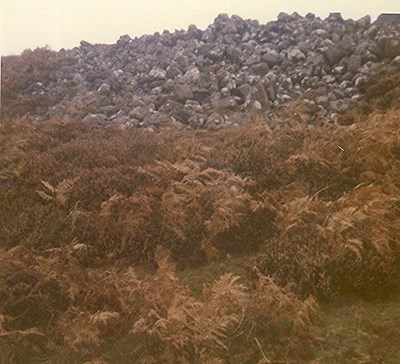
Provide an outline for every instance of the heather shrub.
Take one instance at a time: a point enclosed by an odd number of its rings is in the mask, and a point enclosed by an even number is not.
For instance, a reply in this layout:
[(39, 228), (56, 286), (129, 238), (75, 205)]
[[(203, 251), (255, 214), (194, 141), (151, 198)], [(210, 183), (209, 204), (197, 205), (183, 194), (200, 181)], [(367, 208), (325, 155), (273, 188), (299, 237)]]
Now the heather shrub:
[(2, 103), (1, 114), (2, 119), (12, 117), (21, 117), (33, 112), (47, 111), (48, 107), (56, 105), (68, 91), (52, 93), (48, 92), (47, 87), (55, 78), (56, 72), (69, 74), (68, 73), (76, 60), (70, 57), (65, 57), (46, 47), (26, 50), (19, 56), (6, 56), (1, 58), (1, 79), (2, 83), (1, 94)]
[(251, 177), (255, 182), (252, 188), (261, 193), (265, 190), (277, 189), (289, 183), (285, 171), (281, 167), (285, 160), (301, 145), (302, 139), (302, 135), (298, 133), (298, 130), (287, 128), (284, 133), (280, 133), (272, 131), (263, 123), (250, 121), (243, 124), (237, 129), (231, 129), (223, 130), (215, 136), (214, 143), (218, 145), (218, 153), (214, 152), (211, 157), (217, 165), (232, 169), (235, 173), (244, 176)]
[(358, 184), (360, 171), (363, 167), (357, 164), (351, 169), (345, 169), (344, 165), (349, 163), (347, 156), (342, 154), (340, 147), (347, 146), (347, 131), (337, 127), (333, 130), (329, 130), (326, 126), (310, 127), (299, 122), (295, 122), (271, 130), (257, 122), (243, 124), (239, 130), (228, 130), (221, 132), (221, 136), (217, 136), (218, 140), (223, 146), (221, 152), (210, 157), (215, 159), (217, 164), (231, 169), (237, 174), (249, 177), (255, 181), (250, 190), (257, 192), (285, 189), (289, 186), (297, 187), (301, 186), (310, 195), (317, 193), (325, 199), (335, 199)]
[(400, 89), (399, 85), (400, 75), (398, 71), (385, 67), (384, 67), (378, 72), (372, 74), (368, 82), (362, 85), (360, 89), (364, 96), (359, 100), (352, 102), (352, 107), (347, 110), (338, 117), (338, 122), (342, 125), (350, 125), (365, 120), (366, 116), (372, 113), (385, 112), (391, 109), (398, 109), (398, 101), (400, 94)]

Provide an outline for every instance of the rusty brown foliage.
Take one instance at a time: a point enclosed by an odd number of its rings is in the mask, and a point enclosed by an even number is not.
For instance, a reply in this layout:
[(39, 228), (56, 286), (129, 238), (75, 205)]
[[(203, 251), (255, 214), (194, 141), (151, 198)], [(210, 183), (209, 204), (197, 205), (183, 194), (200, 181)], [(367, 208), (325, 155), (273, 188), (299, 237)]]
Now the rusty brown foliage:
[(45, 110), (61, 101), (66, 92), (62, 93), (58, 93), (54, 90), (49, 90), (48, 88), (52, 81), (56, 81), (56, 73), (68, 73), (76, 60), (69, 57), (65, 57), (60, 54), (46, 47), (26, 50), (20, 55), (16, 56), (5, 56), (1, 58), (1, 118), (20, 117), (31, 113), (33, 114)]
[[(29, 119), (3, 119), (0, 129), (0, 353), (2, 361), (27, 362), (29, 357), (56, 362), (61, 358), (69, 362), (205, 363), (306, 361), (312, 359), (312, 348), (316, 341), (310, 330), (318, 321), (318, 301), (354, 294), (364, 297), (379, 298), (390, 296), (397, 289), (400, 271), (400, 156), (399, 111), (393, 108), (366, 114), (351, 125), (307, 125), (300, 120), (271, 129), (265, 121), (250, 121), (239, 127), (208, 131), (183, 130), (170, 125), (156, 133), (138, 129), (126, 130), (85, 124), (81, 121), (61, 118), (39, 123)], [(177, 271), (226, 259), (237, 253), (258, 256), (251, 283), (245, 284), (234, 274), (223, 275), (196, 296), (177, 277)]]

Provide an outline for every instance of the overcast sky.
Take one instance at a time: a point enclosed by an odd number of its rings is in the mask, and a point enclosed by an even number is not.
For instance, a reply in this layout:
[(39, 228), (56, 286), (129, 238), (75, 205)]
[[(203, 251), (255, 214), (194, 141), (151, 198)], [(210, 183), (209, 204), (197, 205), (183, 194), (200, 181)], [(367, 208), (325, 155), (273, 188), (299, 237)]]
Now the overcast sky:
[(383, 12), (400, 13), (400, 0), (338, 0), (334, 1), (322, 0), (199, 0), (190, 1), (180, 0), (26, 0), (0, 0), (1, 37), (0, 49), (2, 55), (17, 54), (25, 49), (48, 45), (55, 50), (77, 46), (82, 39), (95, 43), (115, 43), (120, 35), (128, 34), (133, 37), (164, 30), (187, 29), (189, 24), (195, 24), (202, 29), (208, 26), (219, 13), (237, 14), (244, 18), (258, 19), (264, 23), (275, 18), (280, 11), (291, 13), (296, 11), (303, 15), (310, 12), (325, 18), (329, 12), (340, 11), (345, 18), (357, 19), (369, 13), (374, 20), (378, 14)]

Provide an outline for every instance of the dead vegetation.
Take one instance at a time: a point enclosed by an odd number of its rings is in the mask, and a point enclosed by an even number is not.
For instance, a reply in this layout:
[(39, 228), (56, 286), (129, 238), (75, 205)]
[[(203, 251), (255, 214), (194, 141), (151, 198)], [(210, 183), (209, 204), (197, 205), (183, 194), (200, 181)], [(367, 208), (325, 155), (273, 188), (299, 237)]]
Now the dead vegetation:
[(21, 117), (45, 110), (49, 107), (56, 105), (65, 95), (67, 91), (51, 90), (50, 85), (55, 79), (56, 73), (67, 73), (76, 62), (73, 58), (63, 56), (60, 54), (46, 47), (26, 50), (19, 56), (9, 56), (1, 57), (1, 98), (2, 102), (1, 109), (1, 119), (13, 117)]
[[(67, 362), (208, 363), (268, 363), (311, 360), (320, 341), (311, 333), (318, 320), (318, 303), (355, 294), (364, 298), (389, 298), (398, 287), (400, 268), (400, 155), (399, 112), (393, 107), (372, 113), (356, 110), (358, 117), (350, 126), (309, 126), (299, 121), (270, 130), (264, 122), (248, 122), (237, 128), (227, 128), (215, 131), (189, 131), (169, 126), (158, 134), (140, 130), (123, 130), (87, 125), (78, 120), (60, 119), (39, 123), (26, 119), (3, 119), (0, 128), (0, 241), (0, 353), (2, 361), (29, 362), (30, 358), (46, 358), (55, 362), (61, 357)], [(234, 274), (224, 274), (196, 295), (178, 279), (175, 271), (218, 261), (223, 262), (236, 253), (257, 256), (250, 283), (245, 284)], [(148, 274), (136, 273), (143, 268)]]

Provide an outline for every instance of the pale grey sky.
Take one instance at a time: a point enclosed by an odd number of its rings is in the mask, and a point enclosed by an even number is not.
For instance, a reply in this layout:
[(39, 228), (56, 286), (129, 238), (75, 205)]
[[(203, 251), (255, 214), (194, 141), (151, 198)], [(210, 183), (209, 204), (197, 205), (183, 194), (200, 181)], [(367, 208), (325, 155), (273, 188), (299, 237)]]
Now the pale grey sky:
[(128, 34), (133, 37), (165, 30), (185, 29), (192, 23), (203, 29), (220, 13), (237, 14), (244, 18), (258, 19), (264, 23), (275, 18), (280, 11), (291, 13), (296, 11), (303, 15), (310, 11), (321, 17), (326, 17), (329, 12), (340, 11), (345, 18), (357, 19), (369, 13), (373, 19), (382, 12), (400, 13), (400, 0), (338, 0), (334, 1), (314, 0), (198, 0), (194, 1), (174, 0), (29, 0), (1, 0), (0, 9), (1, 34), (0, 39), (0, 50), (2, 55), (17, 54), (25, 49), (48, 45), (55, 50), (77, 46), (82, 39), (95, 43), (114, 43), (122, 34)]

